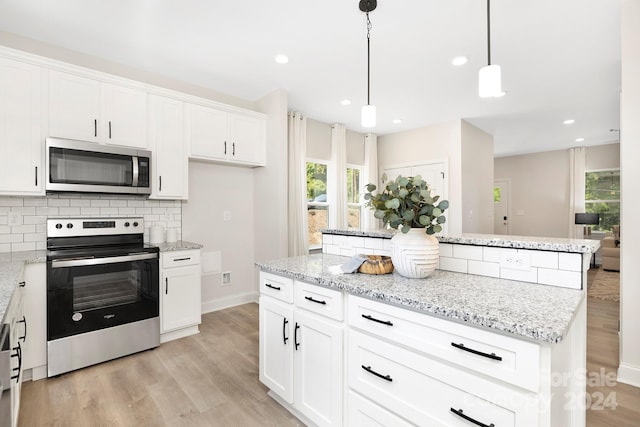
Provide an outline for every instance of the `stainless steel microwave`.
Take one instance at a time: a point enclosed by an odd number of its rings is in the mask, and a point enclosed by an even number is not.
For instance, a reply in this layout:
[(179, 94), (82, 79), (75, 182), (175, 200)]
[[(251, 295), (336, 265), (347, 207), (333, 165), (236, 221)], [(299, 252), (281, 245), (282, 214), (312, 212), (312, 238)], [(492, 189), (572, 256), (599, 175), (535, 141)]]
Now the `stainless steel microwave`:
[(151, 152), (146, 150), (103, 145), (92, 142), (55, 138), (46, 138), (46, 182), (45, 187), (47, 192), (85, 192), (147, 195), (151, 193), (150, 179), (151, 175)]

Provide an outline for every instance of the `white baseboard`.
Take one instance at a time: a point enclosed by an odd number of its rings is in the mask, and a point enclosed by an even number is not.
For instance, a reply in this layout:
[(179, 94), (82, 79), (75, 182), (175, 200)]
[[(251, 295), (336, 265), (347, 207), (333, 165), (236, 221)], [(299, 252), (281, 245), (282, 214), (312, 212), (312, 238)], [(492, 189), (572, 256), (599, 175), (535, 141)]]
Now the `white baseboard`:
[(199, 333), (199, 328), (198, 324), (161, 334), (160, 340), (161, 344), (170, 341), (182, 338)]
[(207, 313), (227, 308), (252, 302), (258, 303), (258, 292), (249, 292), (228, 297), (205, 301), (202, 302), (202, 314)]
[(640, 387), (640, 367), (623, 363), (621, 363), (618, 368), (617, 377), (617, 381), (623, 383), (631, 385), (636, 387)]

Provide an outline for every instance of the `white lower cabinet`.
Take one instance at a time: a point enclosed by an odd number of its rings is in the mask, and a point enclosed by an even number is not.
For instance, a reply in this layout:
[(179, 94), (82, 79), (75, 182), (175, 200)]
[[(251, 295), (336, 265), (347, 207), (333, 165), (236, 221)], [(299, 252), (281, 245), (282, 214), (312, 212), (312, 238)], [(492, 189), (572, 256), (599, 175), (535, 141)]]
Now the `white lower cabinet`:
[[(260, 297), (260, 380), (296, 413), (315, 425), (322, 426), (341, 426), (343, 422), (343, 350), (344, 328), (342, 321), (342, 293), (295, 281), (293, 285), (297, 302), (300, 298), (323, 309), (328, 306), (340, 306), (328, 308), (330, 313), (338, 313), (328, 317), (265, 294)], [(305, 286), (311, 286), (322, 291), (311, 296), (304, 294)], [(261, 276), (261, 284), (272, 283), (266, 281)], [(305, 299), (306, 296), (315, 300)]]
[(24, 270), (24, 279), (25, 283), (24, 292), (24, 313), (28, 323), (27, 328), (28, 332), (24, 346), (23, 364), (25, 370), (31, 370), (31, 380), (38, 380), (47, 377), (47, 331), (46, 294), (47, 290), (46, 285), (46, 263), (30, 263), (25, 265)]
[(161, 324), (161, 342), (179, 338), (199, 332), (198, 326), (201, 322), (201, 260), (200, 249), (195, 250), (161, 252), (160, 314)]

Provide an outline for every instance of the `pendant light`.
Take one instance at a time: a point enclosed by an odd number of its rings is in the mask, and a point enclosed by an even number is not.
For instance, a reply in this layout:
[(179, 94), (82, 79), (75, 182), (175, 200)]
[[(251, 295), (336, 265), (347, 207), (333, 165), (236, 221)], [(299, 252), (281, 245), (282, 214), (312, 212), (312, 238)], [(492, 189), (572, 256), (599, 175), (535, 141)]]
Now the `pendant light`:
[(360, 0), (359, 4), (359, 8), (361, 11), (366, 13), (367, 29), (367, 105), (362, 107), (362, 114), (361, 121), (362, 127), (369, 128), (376, 126), (376, 107), (370, 103), (370, 32), (372, 25), (369, 16), (369, 12), (373, 11), (377, 6), (377, 0)]
[(479, 96), (484, 98), (489, 97), (500, 97), (504, 95), (501, 86), (501, 67), (498, 65), (491, 65), (491, 50), (490, 27), (490, 0), (487, 0), (487, 36), (488, 58), (488, 65), (480, 69), (479, 74)]

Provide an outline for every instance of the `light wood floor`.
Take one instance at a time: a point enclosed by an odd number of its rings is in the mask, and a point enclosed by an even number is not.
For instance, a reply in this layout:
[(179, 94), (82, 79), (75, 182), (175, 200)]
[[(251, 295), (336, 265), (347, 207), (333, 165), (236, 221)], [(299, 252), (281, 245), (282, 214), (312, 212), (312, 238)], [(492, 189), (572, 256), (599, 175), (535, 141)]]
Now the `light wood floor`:
[[(159, 348), (49, 379), (23, 383), (20, 426), (222, 426), (301, 426), (300, 422), (266, 395), (267, 389), (258, 381), (258, 307), (255, 303), (203, 315), (201, 334), (164, 344)], [(588, 298), (588, 349), (587, 366), (589, 373), (612, 373), (614, 381), (618, 362), (618, 333), (619, 304)], [(640, 389), (623, 384), (589, 387), (587, 392), (592, 398), (592, 409), (587, 411), (587, 427), (640, 427)], [(615, 410), (605, 404), (596, 405), (600, 397), (615, 396), (618, 405)]]

